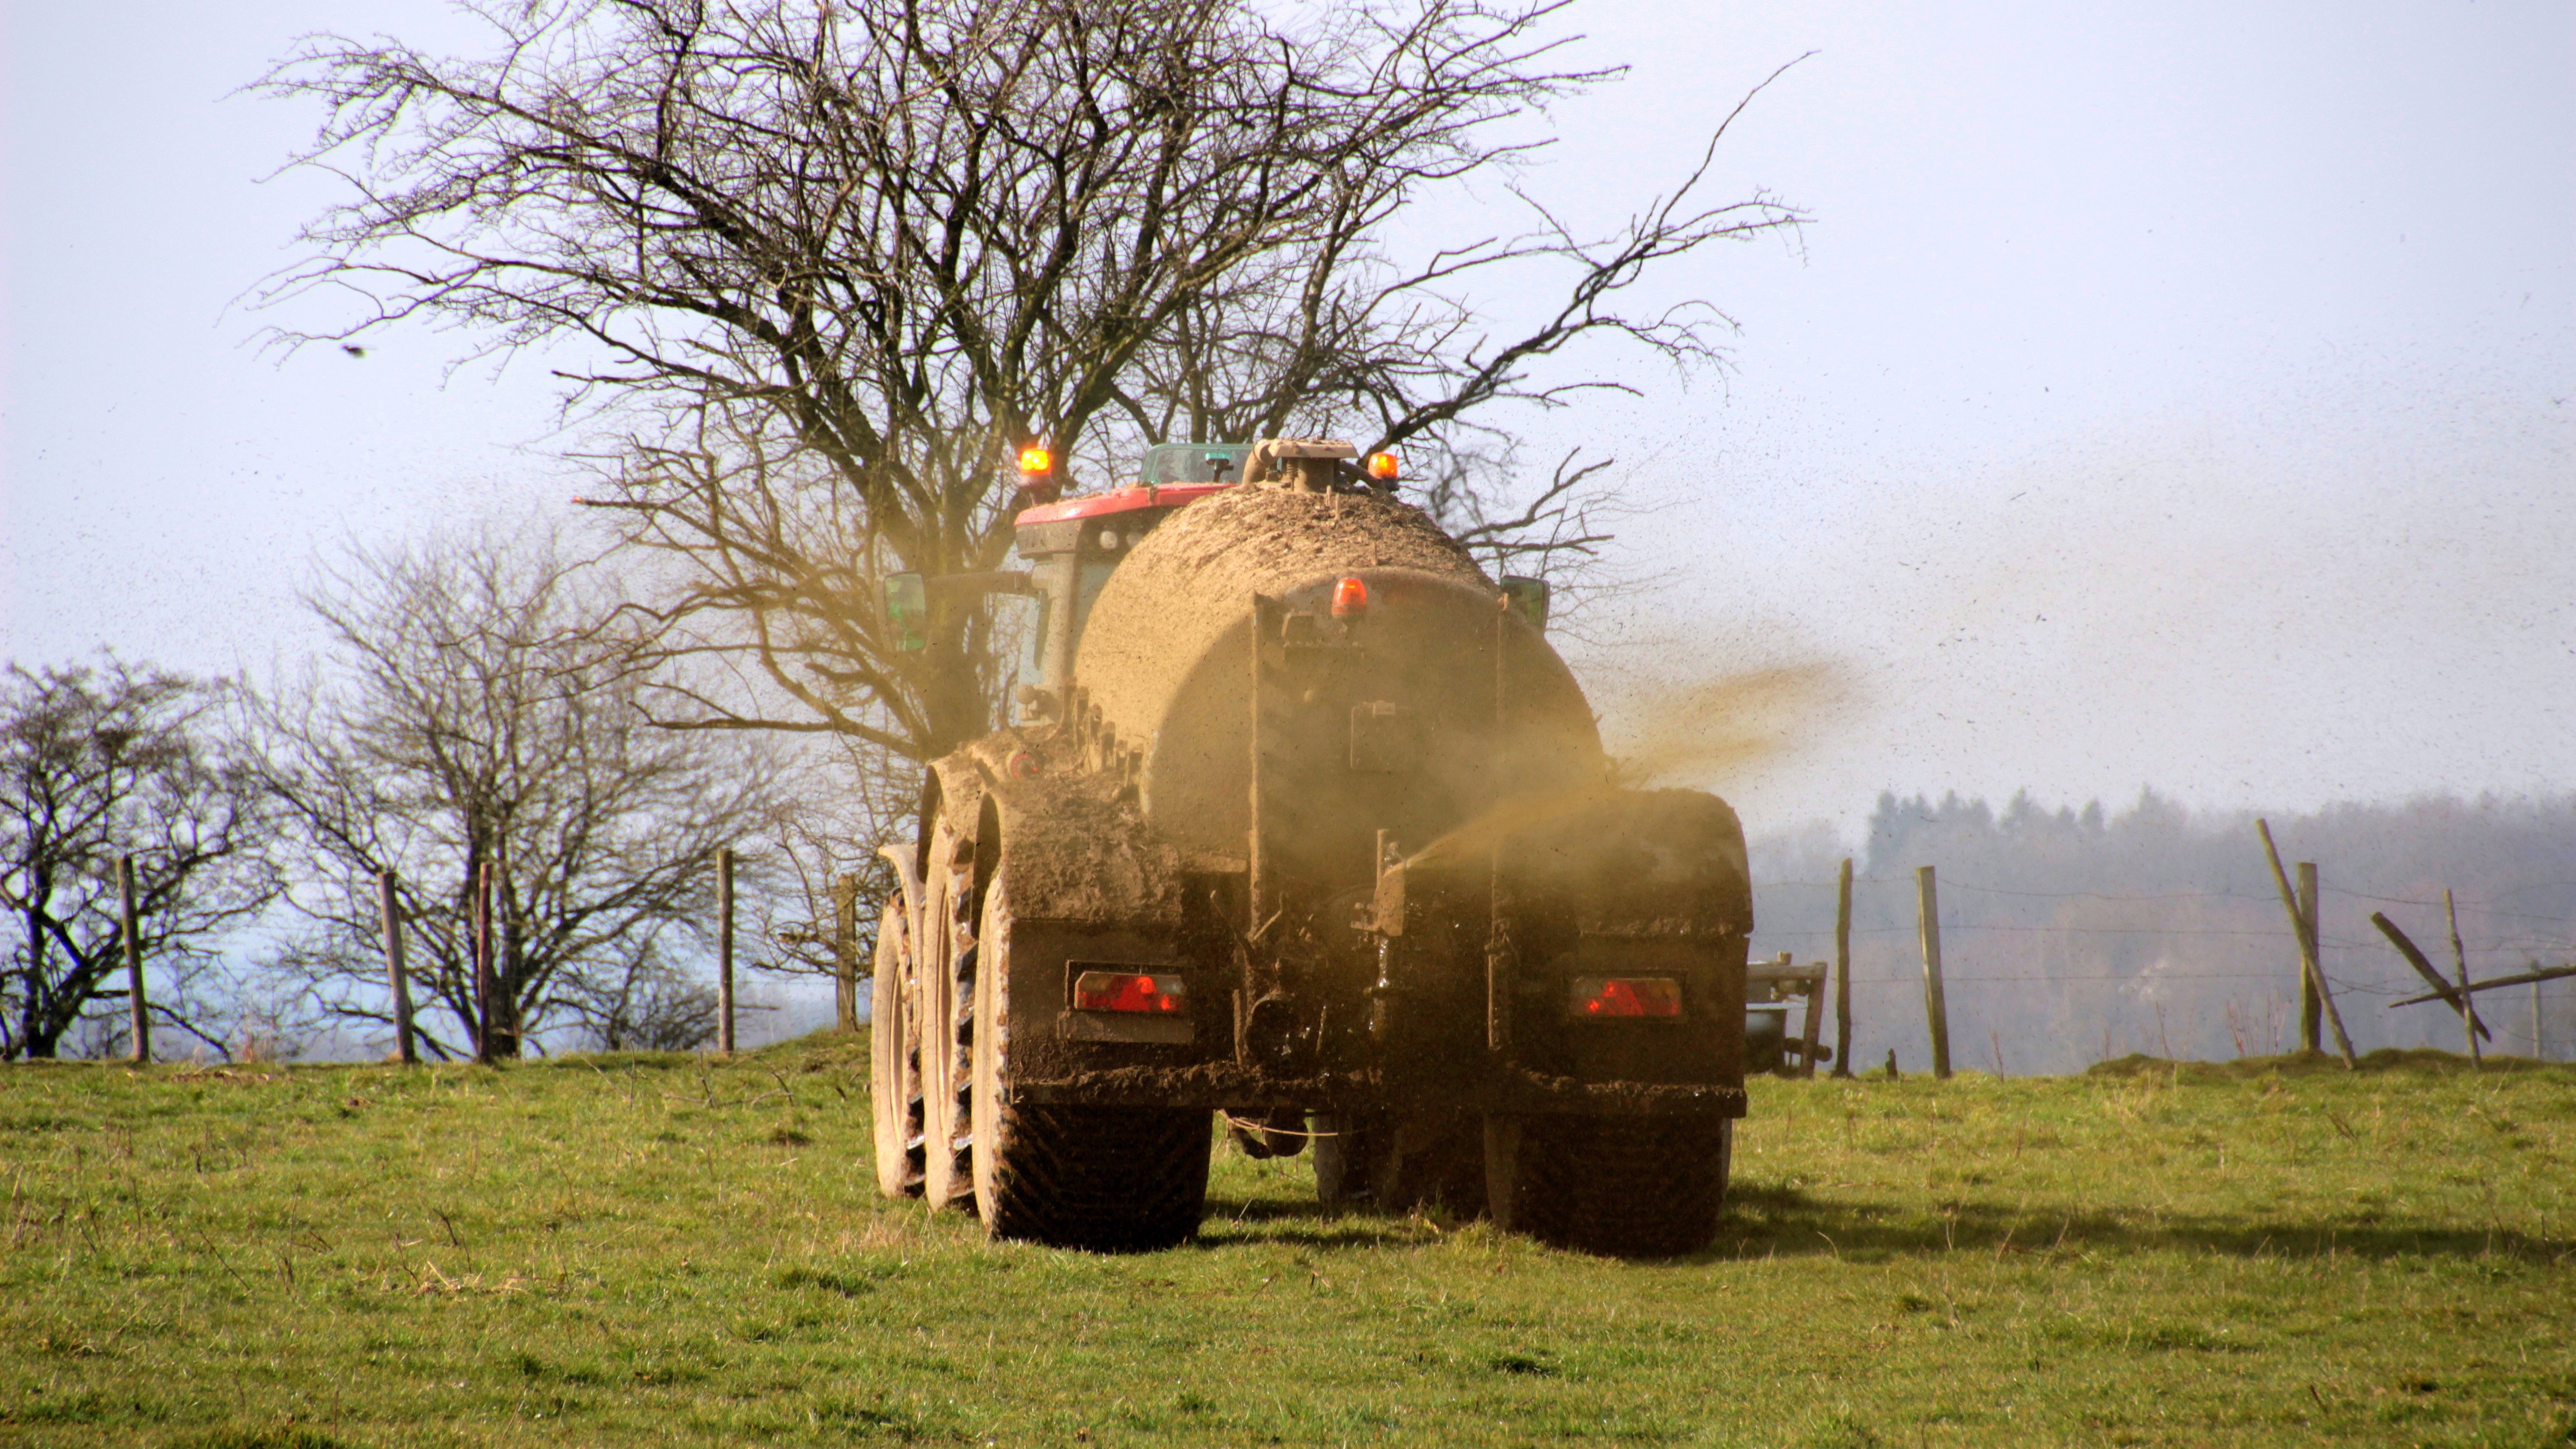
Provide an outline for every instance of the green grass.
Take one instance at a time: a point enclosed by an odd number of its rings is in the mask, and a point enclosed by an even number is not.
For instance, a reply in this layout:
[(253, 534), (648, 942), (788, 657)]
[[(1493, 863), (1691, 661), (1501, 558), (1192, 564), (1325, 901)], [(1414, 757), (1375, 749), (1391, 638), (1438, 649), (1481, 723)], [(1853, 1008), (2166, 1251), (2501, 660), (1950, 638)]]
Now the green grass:
[(780, 1444), (1663, 1444), (1848, 1446), (2343, 1443), (2543, 1446), (2576, 1443), (2576, 1068), (2470, 1073), (2435, 1056), (2385, 1057), (2358, 1076), (2296, 1062), (2222, 1071), (2136, 1063), (2077, 1079), (1756, 1083), (1727, 1229), (1713, 1252), (1671, 1265), (1607, 1262), (1546, 1250), (1475, 1225), (1318, 1211), (1303, 1160), (1254, 1164), (1223, 1150), (1202, 1242), (1161, 1256), (1103, 1258), (984, 1243), (968, 1221), (877, 1200), (867, 1160), (862, 1044), (810, 1039), (727, 1064), (629, 1055), (484, 1068), (19, 1066), (0, 1069), (0, 1167), (10, 1194), (0, 1287), (0, 1443), (218, 1446)]

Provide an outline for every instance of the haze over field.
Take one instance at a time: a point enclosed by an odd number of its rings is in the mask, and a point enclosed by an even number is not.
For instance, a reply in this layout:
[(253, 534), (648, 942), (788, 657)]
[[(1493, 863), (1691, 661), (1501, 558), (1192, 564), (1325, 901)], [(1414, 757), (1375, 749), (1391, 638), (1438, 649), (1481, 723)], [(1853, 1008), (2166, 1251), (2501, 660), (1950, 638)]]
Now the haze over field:
[[(2576, 19), (2563, 5), (2380, 5), (2301, 14), (2205, 4), (2082, 13), (2007, 4), (1938, 12), (1629, 2), (1579, 6), (1577, 56), (1634, 71), (1555, 113), (1561, 140), (1526, 179), (1561, 215), (1620, 216), (1695, 160), (1680, 147), (1777, 66), (1813, 50), (1747, 110), (1719, 153), (1717, 191), (1767, 186), (1817, 215), (1797, 252), (1769, 243), (1705, 255), (1655, 284), (1670, 300), (1708, 299), (1742, 323), (1732, 375), (1691, 385), (1602, 352), (1564, 358), (1561, 377), (1617, 377), (1641, 389), (1531, 422), (1532, 461), (1579, 442), (1619, 454), (1632, 502), (1617, 570), (1652, 585), (1593, 601), (1573, 625), (1617, 735), (1635, 682), (1831, 658), (1854, 688), (1799, 729), (1806, 746), (1718, 783), (1761, 825), (1828, 819), (1852, 842), (1882, 788), (2126, 801), (2145, 783), (2197, 808), (2296, 808), (2442, 792), (2556, 793), (2576, 785), (2576, 457), (2566, 402), (2576, 390), (2576, 95), (2564, 82)], [(391, 537), (456, 513), (565, 495), (544, 358), (450, 368), (474, 339), (397, 328), (354, 356), (323, 347), (279, 361), (252, 346), (264, 318), (232, 304), (335, 188), (315, 174), (256, 181), (310, 130), (312, 116), (230, 93), (307, 30), (350, 23), (344, 7), (308, 3), (137, 11), (112, 48), (71, 11), (22, 9), (6, 27), (6, 547), (0, 580), (0, 653), (49, 661), (99, 645), (204, 671), (302, 654), (313, 638), (291, 595), (308, 553), (335, 536)], [(1410, 238), (1525, 225), (1511, 198), (1489, 193), (1426, 205)], [(372, 5), (363, 25), (438, 48), (470, 33), (437, 4)], [(310, 323), (353, 300), (323, 295), (294, 314)]]

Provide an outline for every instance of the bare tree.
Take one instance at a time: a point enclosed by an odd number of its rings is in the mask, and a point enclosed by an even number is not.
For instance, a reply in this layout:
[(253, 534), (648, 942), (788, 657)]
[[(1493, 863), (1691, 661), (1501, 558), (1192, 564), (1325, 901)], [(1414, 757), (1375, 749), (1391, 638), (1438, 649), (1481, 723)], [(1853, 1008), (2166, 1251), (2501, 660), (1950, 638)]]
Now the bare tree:
[(686, 1051), (703, 1049), (718, 1038), (719, 999), (712, 985), (650, 952), (629, 959), (618, 972), (575, 974), (565, 979), (562, 991), (572, 1010), (581, 1018), (596, 1046), (607, 1051)]
[[(352, 552), (306, 599), (333, 636), (335, 658), (268, 707), (273, 746), (264, 782), (287, 814), (302, 849), (290, 898), (307, 922), (276, 964), (308, 987), (324, 1015), (346, 1023), (388, 1023), (375, 882), (379, 870), (396, 870), (414, 974), (451, 1025), (426, 1027), (430, 1049), (444, 1056), (470, 1054), (480, 1039), (475, 979), (474, 881), (487, 864), (493, 873), (494, 1054), (514, 1055), (546, 1029), (570, 1027), (599, 1042), (689, 1042), (704, 1015), (672, 957), (710, 928), (716, 851), (776, 837), (788, 800), (780, 764), (751, 742), (657, 731), (643, 718), (619, 640), (586, 627), (614, 604), (596, 578), (567, 564), (549, 530), (489, 527), (416, 545)], [(749, 853), (744, 883), (762, 883), (763, 854)]]
[(51, 1057), (96, 1005), (128, 1000), (116, 860), (134, 855), (140, 947), (162, 989), (146, 991), (152, 1018), (227, 1051), (221, 1017), (231, 998), (215, 979), (227, 935), (274, 899), (278, 876), (266, 854), (264, 806), (240, 751), (221, 723), (232, 688), (105, 656), (95, 667), (26, 669), (12, 662), (0, 678), (0, 901), (18, 920), (0, 967), (0, 1058)]
[[(647, 641), (664, 661), (732, 654), (759, 689), (678, 687), (662, 704), (670, 725), (833, 732), (918, 760), (983, 731), (1005, 666), (979, 610), (939, 615), (920, 655), (897, 653), (872, 603), (883, 573), (990, 570), (1011, 547), (1012, 456), (1033, 440), (1092, 471), (1151, 440), (1229, 440), (1345, 426), (1433, 459), (1434, 501), (1499, 545), (1520, 511), (1492, 501), (1503, 403), (1550, 407), (1610, 380), (1540, 377), (1540, 365), (1580, 338), (1620, 338), (1679, 365), (1713, 361), (1727, 319), (1704, 305), (1635, 308), (1630, 290), (1652, 267), (1710, 244), (1794, 228), (1802, 215), (1768, 196), (1703, 200), (1709, 154), (1624, 222), (1585, 236), (1533, 204), (1522, 230), (1402, 259), (1379, 240), (1390, 217), (1430, 189), (1484, 175), (1509, 183), (1531, 146), (1512, 126), (1614, 71), (1566, 68), (1548, 34), (1566, 0), (1371, 0), (1336, 6), (1258, 7), (1236, 0), (761, 0), (542, 0), (479, 8), (495, 42), (482, 59), (323, 37), (278, 65), (264, 89), (324, 106), (328, 118), (302, 161), (347, 175), (359, 196), (307, 227), (312, 259), (272, 282), (273, 301), (322, 287), (354, 288), (376, 304), (332, 339), (412, 316), (470, 329), (485, 349), (553, 348), (575, 404), (600, 404), (621, 432), (600, 502), (623, 511), (630, 542), (680, 559)], [(1554, 300), (1518, 335), (1494, 336), (1465, 293), (1484, 276)], [(1595, 543), (1564, 487), (1543, 487), (1527, 521), (1557, 557)]]

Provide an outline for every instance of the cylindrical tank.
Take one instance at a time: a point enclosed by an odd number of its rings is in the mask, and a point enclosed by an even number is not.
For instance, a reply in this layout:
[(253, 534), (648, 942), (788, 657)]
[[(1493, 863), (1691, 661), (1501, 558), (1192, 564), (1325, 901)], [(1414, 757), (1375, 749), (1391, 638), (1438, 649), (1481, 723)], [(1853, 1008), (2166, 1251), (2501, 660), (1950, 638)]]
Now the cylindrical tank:
[[(1263, 757), (1264, 835), (1292, 874), (1364, 880), (1373, 864), (1355, 845), (1388, 830), (1405, 849), (1418, 849), (1504, 798), (1599, 784), (1606, 768), (1592, 714), (1574, 678), (1537, 630), (1503, 606), (1500, 591), (1420, 509), (1373, 494), (1318, 494), (1245, 486), (1184, 507), (1139, 541), (1094, 602), (1080, 643), (1074, 677), (1123, 747), (1143, 751), (1139, 804), (1152, 828), (1183, 850), (1236, 859), (1246, 854), (1255, 748)], [(1359, 579), (1367, 603), (1356, 610), (1344, 578)]]

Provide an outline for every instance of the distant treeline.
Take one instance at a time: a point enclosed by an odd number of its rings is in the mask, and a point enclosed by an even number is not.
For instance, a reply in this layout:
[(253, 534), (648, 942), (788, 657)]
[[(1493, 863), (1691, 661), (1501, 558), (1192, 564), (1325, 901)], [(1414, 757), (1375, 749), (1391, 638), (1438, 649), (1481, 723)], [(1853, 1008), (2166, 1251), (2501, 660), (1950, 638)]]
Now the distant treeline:
[[(1954, 1062), (1957, 1068), (2057, 1073), (2132, 1051), (2204, 1060), (2296, 1048), (2297, 950), (2249, 812), (2195, 813), (2150, 790), (2118, 815), (2096, 803), (2051, 811), (2019, 794), (1999, 812), (1980, 799), (1881, 796), (1857, 852), (1823, 826), (1755, 840), (1756, 958), (1787, 950), (1803, 961), (1832, 959), (1837, 863), (1853, 854), (1856, 874), (1853, 946), (1855, 1057), (1867, 1068), (1893, 1047), (1905, 1068), (1927, 1065), (1914, 869), (1936, 866)], [(2311, 815), (2268, 815), (2285, 860), (2319, 863), (2322, 961), (2359, 1050), (2388, 1046), (2463, 1047), (2456, 1016), (2439, 1006), (2386, 1007), (2422, 987), (2368, 920), (2383, 910), (2448, 971), (2451, 960), (2441, 892), (2453, 889), (2471, 974), (2481, 978), (2576, 959), (2576, 796), (2548, 799), (2428, 799), (2397, 805), (2335, 805)], [(2513, 986), (2480, 997), (2498, 1052), (2532, 1054), (2532, 994)], [(2563, 980), (2544, 987), (2542, 1029), (2551, 1058), (2576, 1057), (2576, 995)]]

